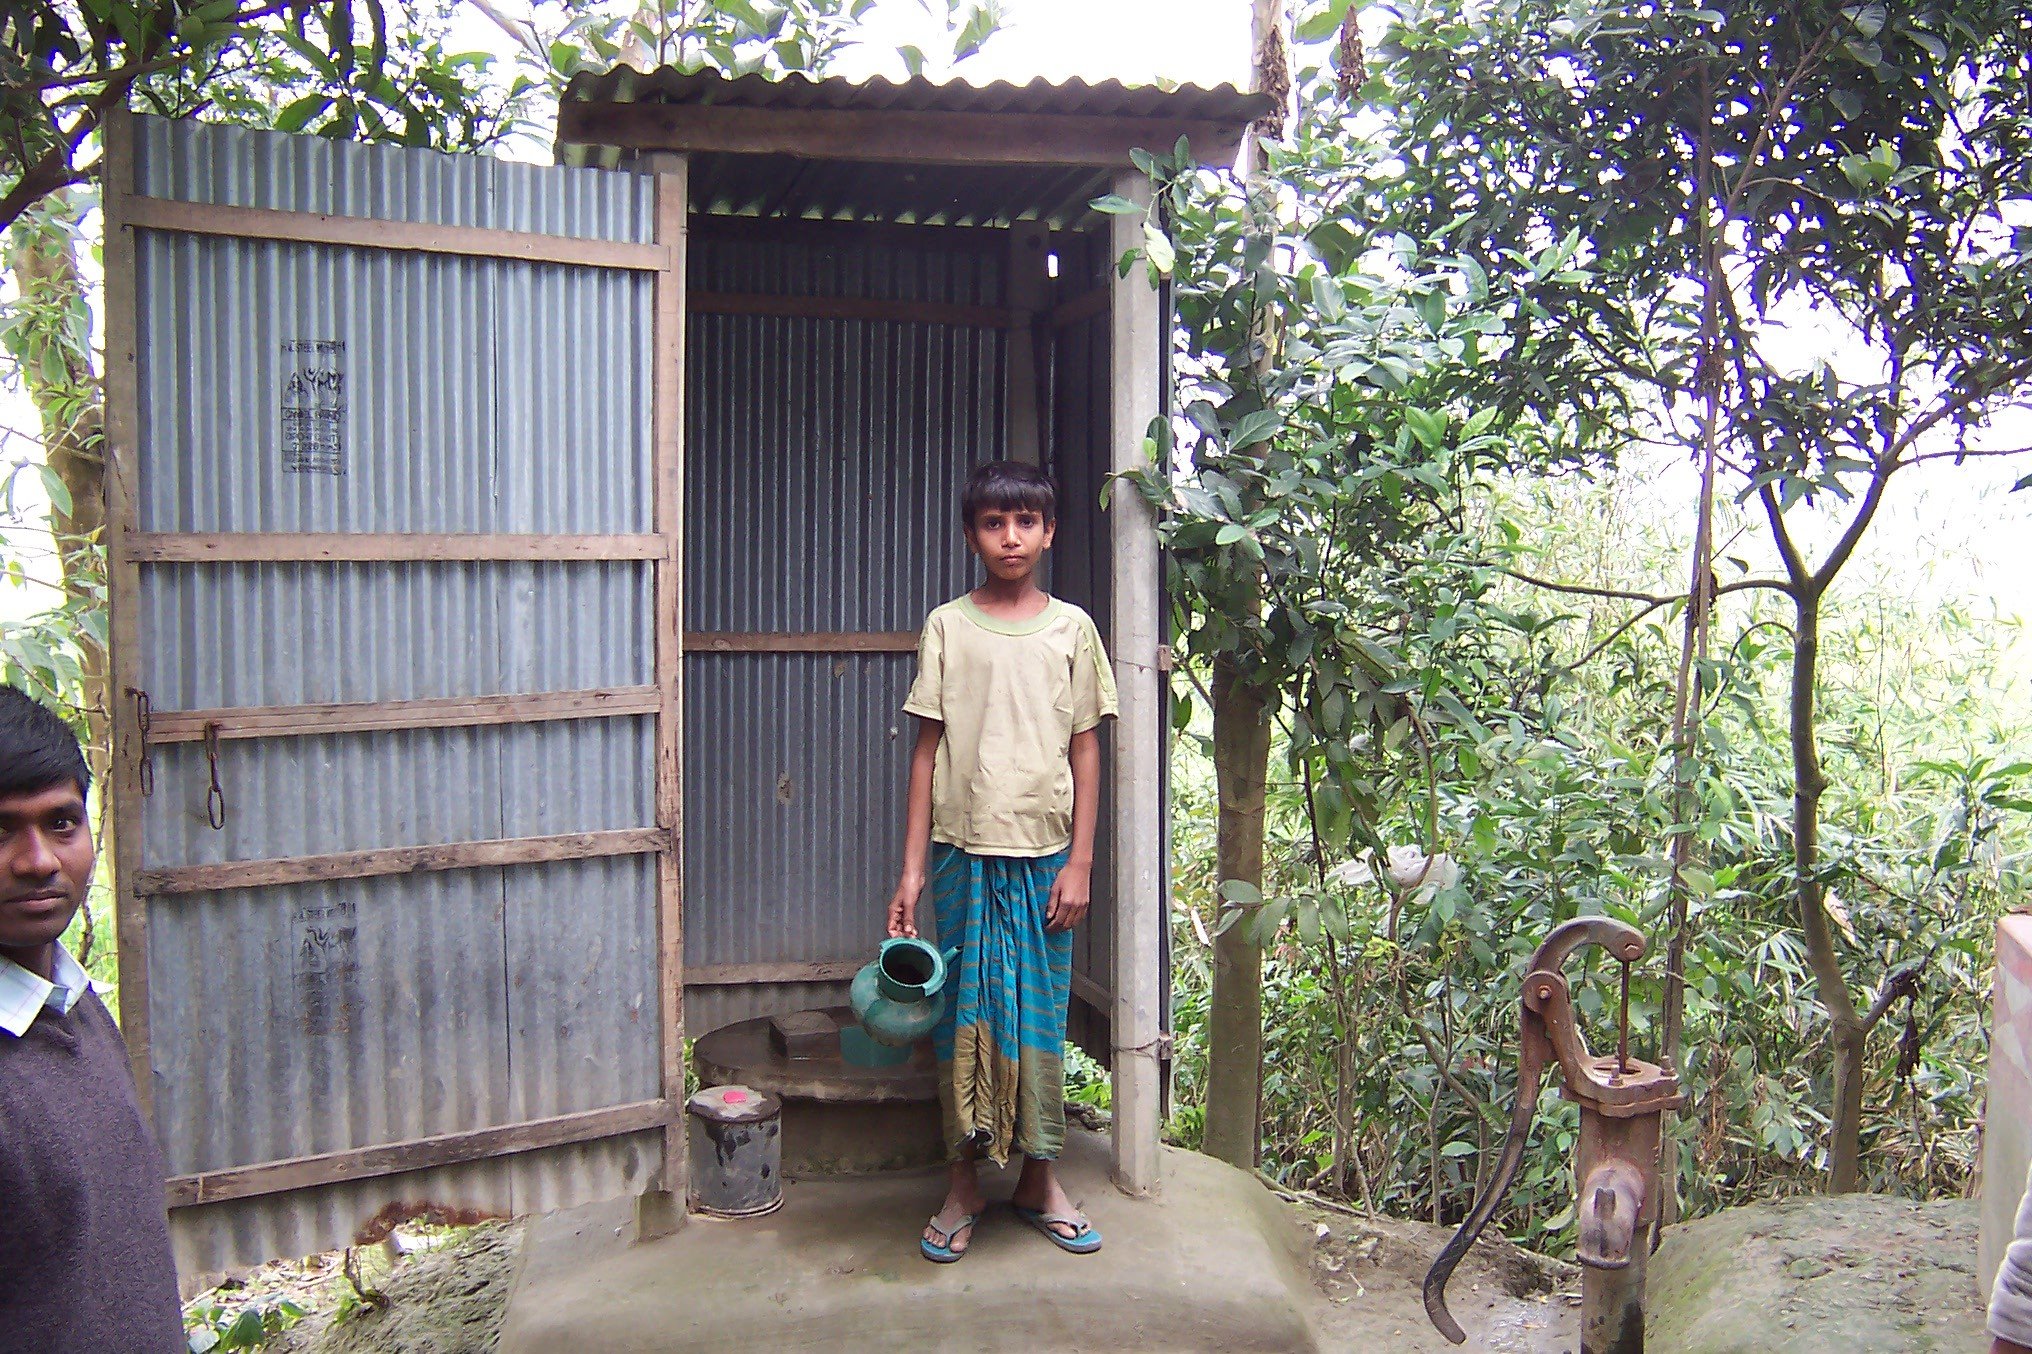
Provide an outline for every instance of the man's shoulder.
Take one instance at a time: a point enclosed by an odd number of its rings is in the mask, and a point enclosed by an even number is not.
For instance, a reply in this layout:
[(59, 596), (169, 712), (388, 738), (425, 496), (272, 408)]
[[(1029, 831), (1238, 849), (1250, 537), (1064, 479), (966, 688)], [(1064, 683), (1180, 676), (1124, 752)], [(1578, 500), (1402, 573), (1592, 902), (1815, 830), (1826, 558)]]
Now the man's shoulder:
[(80, 1055), (91, 1057), (112, 1049), (118, 1050), (117, 1060), (124, 1069), (126, 1062), (125, 1042), (117, 1023), (96, 993), (88, 986), (66, 1014), (51, 1007), (37, 1012), (33, 1022), (17, 1036), (0, 1033), (0, 1050), (20, 1053), (25, 1062), (43, 1056), (53, 1047), (66, 1050), (64, 1060), (69, 1065)]
[(124, 1047), (124, 1038), (116, 1021), (94, 988), (87, 986), (74, 1007), (72, 1014), (98, 1034), (108, 1035)]

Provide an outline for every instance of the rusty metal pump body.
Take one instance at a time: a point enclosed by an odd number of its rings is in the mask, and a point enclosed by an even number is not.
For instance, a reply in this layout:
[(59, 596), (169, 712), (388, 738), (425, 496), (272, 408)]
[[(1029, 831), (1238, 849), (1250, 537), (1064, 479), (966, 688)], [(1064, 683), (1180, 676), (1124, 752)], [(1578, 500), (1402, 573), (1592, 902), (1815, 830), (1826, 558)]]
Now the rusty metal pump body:
[[(1684, 1102), (1671, 1068), (1631, 1058), (1627, 1052), (1627, 967), (1645, 954), (1646, 940), (1635, 928), (1604, 916), (1571, 920), (1554, 929), (1533, 956), (1523, 984), (1520, 1018), (1520, 1054), (1516, 1096), (1501, 1157), (1487, 1188), (1428, 1272), (1423, 1291), (1426, 1309), (1436, 1328), (1452, 1343), (1463, 1343), (1466, 1336), (1447, 1308), (1444, 1290), (1451, 1274), (1495, 1212), (1514, 1179), (1526, 1148), (1545, 1067), (1556, 1063), (1562, 1078), (1562, 1096), (1581, 1107), (1576, 1157), (1578, 1256), (1583, 1269), (1582, 1354), (1642, 1354), (1645, 1270), (1657, 1206), (1662, 1115)], [(1588, 944), (1598, 945), (1624, 964), (1624, 1016), (1618, 1053), (1603, 1057), (1591, 1055), (1579, 1033), (1563, 969), (1567, 958)]]

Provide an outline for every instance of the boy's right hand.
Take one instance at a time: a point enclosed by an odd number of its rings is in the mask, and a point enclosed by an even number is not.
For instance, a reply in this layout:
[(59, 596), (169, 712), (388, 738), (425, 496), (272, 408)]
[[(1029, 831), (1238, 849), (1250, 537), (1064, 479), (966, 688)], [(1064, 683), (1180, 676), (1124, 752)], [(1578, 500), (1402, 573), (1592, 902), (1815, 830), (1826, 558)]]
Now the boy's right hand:
[(916, 937), (915, 914), (918, 901), (923, 886), (922, 882), (905, 879), (899, 883), (889, 905), (887, 921), (887, 932), (890, 937)]

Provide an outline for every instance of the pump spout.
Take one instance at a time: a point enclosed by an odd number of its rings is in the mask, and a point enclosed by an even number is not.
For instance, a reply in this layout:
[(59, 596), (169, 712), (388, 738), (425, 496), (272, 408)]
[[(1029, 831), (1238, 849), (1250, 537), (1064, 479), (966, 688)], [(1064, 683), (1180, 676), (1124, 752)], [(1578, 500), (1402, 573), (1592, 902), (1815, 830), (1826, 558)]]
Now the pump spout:
[(1628, 1268), (1644, 1203), (1644, 1183), (1639, 1172), (1627, 1162), (1615, 1160), (1598, 1165), (1581, 1184), (1577, 1231), (1577, 1257), (1581, 1264), (1606, 1271)]

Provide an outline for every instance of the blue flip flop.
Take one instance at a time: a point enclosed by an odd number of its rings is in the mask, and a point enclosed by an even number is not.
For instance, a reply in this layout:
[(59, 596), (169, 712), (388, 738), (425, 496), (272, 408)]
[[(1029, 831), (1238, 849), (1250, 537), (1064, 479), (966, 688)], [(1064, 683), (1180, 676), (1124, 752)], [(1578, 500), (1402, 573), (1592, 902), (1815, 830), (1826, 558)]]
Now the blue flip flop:
[(929, 1220), (928, 1227), (943, 1238), (942, 1242), (935, 1242), (920, 1235), (920, 1250), (925, 1258), (936, 1263), (947, 1264), (958, 1262), (971, 1250), (972, 1236), (967, 1247), (960, 1250), (952, 1250), (950, 1244), (959, 1231), (974, 1227), (979, 1221), (980, 1214), (967, 1214), (949, 1228), (942, 1226), (935, 1215)]
[[(1047, 1214), (1039, 1210), (1014, 1205), (1014, 1211), (1021, 1220), (1036, 1228), (1057, 1246), (1070, 1253), (1083, 1255), (1093, 1253), (1102, 1248), (1102, 1237), (1087, 1218), (1079, 1214)], [(1068, 1238), (1057, 1230), (1057, 1224), (1074, 1228), (1074, 1235)]]

